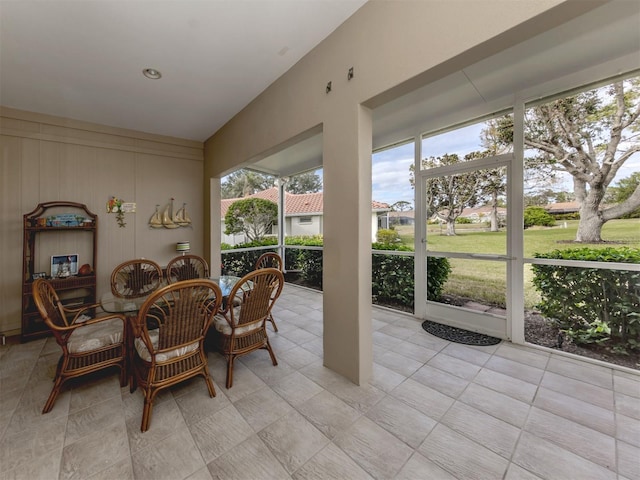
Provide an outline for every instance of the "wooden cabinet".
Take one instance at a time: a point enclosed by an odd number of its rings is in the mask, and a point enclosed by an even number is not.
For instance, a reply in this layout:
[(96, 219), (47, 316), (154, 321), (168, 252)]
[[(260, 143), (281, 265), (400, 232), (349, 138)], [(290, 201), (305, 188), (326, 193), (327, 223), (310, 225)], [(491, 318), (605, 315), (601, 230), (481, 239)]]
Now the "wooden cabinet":
[[(24, 231), (23, 250), (22, 303), (21, 342), (49, 335), (49, 330), (37, 311), (32, 295), (32, 285), (35, 274), (42, 274), (51, 279), (52, 285), (65, 305), (83, 305), (96, 303), (97, 224), (98, 217), (83, 204), (72, 202), (55, 201), (38, 204), (36, 208), (23, 216), (23, 227)], [(54, 255), (63, 257), (67, 255), (78, 255), (74, 266), (63, 265), (52, 267)], [(89, 264), (92, 272), (82, 276), (76, 273), (80, 268), (82, 264)]]

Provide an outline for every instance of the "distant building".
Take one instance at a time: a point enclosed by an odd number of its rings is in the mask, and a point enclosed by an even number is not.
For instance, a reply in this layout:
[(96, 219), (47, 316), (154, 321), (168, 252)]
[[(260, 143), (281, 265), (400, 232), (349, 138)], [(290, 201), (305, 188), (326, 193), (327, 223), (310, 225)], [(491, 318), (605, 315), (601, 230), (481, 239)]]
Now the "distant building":
[[(321, 235), (323, 231), (323, 192), (304, 194), (294, 194), (285, 192), (285, 236), (302, 236)], [(222, 242), (234, 245), (246, 242), (244, 234), (226, 235), (224, 219), (227, 211), (232, 204), (242, 198), (221, 199)], [(371, 226), (372, 241), (375, 241), (377, 231), (379, 227), (378, 217), (380, 213), (389, 211), (390, 206), (382, 202), (372, 201)], [(261, 198), (272, 201), (277, 204), (278, 200), (278, 187), (268, 189), (243, 198)], [(277, 228), (275, 224), (271, 235), (277, 235)]]
[(546, 211), (552, 215), (557, 215), (577, 213), (579, 212), (579, 206), (578, 202), (573, 201), (571, 202), (561, 202), (557, 203), (549, 204), (543, 207)]
[[(489, 206), (482, 206), (480, 207), (464, 208), (458, 218), (467, 218), (473, 223), (490, 222), (493, 207)], [(443, 218), (446, 218), (447, 210), (442, 210), (439, 214), (433, 215), (430, 220), (438, 222), (444, 222)], [(503, 207), (497, 207), (498, 220), (506, 220), (507, 209)]]

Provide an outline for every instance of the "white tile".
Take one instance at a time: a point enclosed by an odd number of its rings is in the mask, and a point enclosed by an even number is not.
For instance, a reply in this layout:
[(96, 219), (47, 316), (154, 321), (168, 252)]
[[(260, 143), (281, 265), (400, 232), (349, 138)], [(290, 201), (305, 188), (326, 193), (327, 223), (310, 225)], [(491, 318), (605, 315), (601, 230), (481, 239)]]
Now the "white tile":
[(395, 480), (415, 480), (419, 479), (448, 480), (456, 480), (456, 477), (420, 454), (416, 452), (412, 456), (407, 462), (395, 478)]
[(350, 427), (362, 414), (328, 391), (322, 391), (317, 395), (297, 406), (297, 410), (320, 431), (329, 438), (333, 438), (340, 432)]
[(341, 433), (334, 439), (334, 443), (346, 453), (372, 476), (377, 479), (393, 478), (413, 453), (413, 449), (366, 417), (361, 417), (352, 427)]
[(524, 429), (540, 438), (553, 442), (567, 450), (583, 457), (611, 470), (615, 470), (615, 450), (616, 446), (614, 438), (579, 424), (534, 407), (531, 411)]
[(530, 408), (529, 404), (517, 400), (505, 395), (475, 384), (472, 384), (460, 395), (459, 400), (486, 413), (517, 427), (523, 427)]
[(319, 393), (324, 390), (323, 388), (299, 372), (295, 372), (277, 382), (270, 387), (290, 404), (296, 406), (305, 402)]
[(437, 351), (424, 347), (408, 341), (404, 341), (397, 346), (393, 350), (402, 355), (422, 363), (428, 362), (432, 357), (438, 353)]
[(622, 415), (621, 413), (616, 416), (617, 430), (616, 435), (618, 439), (640, 448), (640, 420)]
[(623, 442), (618, 442), (617, 446), (618, 448), (618, 464), (619, 474), (634, 480), (640, 479), (640, 448), (628, 444)]
[(369, 384), (365, 384), (360, 386), (356, 385), (348, 380), (343, 379), (326, 386), (327, 390), (342, 400), (347, 404), (358, 411), (364, 414), (368, 410), (385, 396), (384, 392)]
[(574, 361), (553, 355), (550, 360), (547, 366), (547, 370), (561, 375), (608, 389), (613, 388), (613, 378), (612, 369), (584, 362)]
[(246, 480), (250, 479), (271, 480), (280, 480), (289, 478), (289, 475), (267, 447), (255, 434), (244, 442), (238, 445), (216, 459), (215, 461), (208, 464), (209, 471), (216, 480)]
[(299, 480), (372, 480), (372, 477), (347, 455), (334, 444), (329, 444), (292, 475), (292, 479)]
[(524, 432), (514, 454), (512, 461), (523, 468), (545, 479), (570, 479), (593, 480), (616, 480), (616, 473), (564, 449), (553, 443)]
[(470, 380), (474, 378), (480, 370), (481, 367), (472, 363), (447, 355), (443, 353), (440, 353), (431, 359), (427, 364), (431, 366), (464, 379), (466, 380)]
[(443, 353), (452, 357), (457, 358), (476, 365), (481, 366), (487, 362), (491, 356), (489, 353), (463, 345), (454, 343), (451, 343), (441, 351)]
[(533, 405), (577, 423), (596, 430), (610, 436), (615, 435), (615, 423), (614, 414), (611, 410), (605, 409), (560, 393), (540, 387), (535, 399)]
[(408, 379), (393, 390), (390, 394), (394, 397), (406, 403), (417, 410), (435, 420), (439, 420), (453, 404), (454, 399), (443, 394), (437, 391), (412, 380)]
[(499, 419), (480, 411), (461, 402), (456, 402), (449, 410), (442, 419), (441, 423), (471, 439), (498, 454), (506, 458), (510, 458), (520, 434), (521, 430)]
[(256, 433), (265, 427), (292, 411), (292, 407), (286, 402), (279, 395), (269, 388), (266, 387), (246, 396), (234, 403), (234, 406)]
[(191, 433), (206, 464), (209, 463), (221, 455), (253, 435), (254, 431), (238, 411), (233, 404), (202, 420), (191, 427)]
[(482, 369), (474, 379), (473, 382), (493, 390), (497, 392), (505, 394), (517, 400), (528, 403), (532, 402), (537, 390), (536, 385), (515, 378), (489, 369)]
[(508, 460), (449, 428), (439, 423), (418, 449), (421, 454), (442, 468), (452, 473), (455, 477), (465, 479), (495, 479), (502, 478), (508, 466)]
[(612, 388), (605, 388), (551, 372), (546, 371), (540, 384), (543, 388), (544, 387), (607, 409), (613, 410), (614, 406), (614, 398)]
[(388, 351), (376, 358), (376, 363), (384, 366), (406, 377), (410, 376), (423, 366), (423, 362), (420, 362), (394, 352), (395, 351)]
[(495, 355), (537, 368), (538, 369), (545, 369), (551, 355), (542, 351), (506, 342), (502, 342), (495, 353)]
[(329, 441), (325, 436), (303, 417), (299, 413), (294, 411), (263, 429), (258, 435), (288, 472), (292, 473), (320, 451)]
[(541, 380), (545, 370), (532, 366), (495, 355), (485, 363), (485, 367), (492, 370), (535, 385), (538, 385)]
[[(83, 479), (101, 471), (122, 460), (130, 454), (126, 427), (123, 418), (119, 422), (101, 430), (95, 431), (91, 434), (72, 444), (65, 446), (62, 453), (59, 479)], [(192, 457), (183, 462), (186, 471), (191, 463)], [(201, 466), (203, 465), (201, 458), (198, 454)]]
[(405, 380), (406, 380), (406, 376), (400, 374), (386, 367), (374, 362), (373, 367), (372, 377), (369, 383), (378, 389), (386, 393), (390, 392), (392, 390)]
[(417, 448), (436, 425), (436, 421), (413, 408), (401, 402), (392, 397), (387, 397), (367, 412), (366, 416), (378, 425), (393, 434), (413, 448)]
[(436, 368), (429, 365), (425, 365), (412, 375), (411, 379), (456, 399), (461, 394), (468, 385), (469, 381)]

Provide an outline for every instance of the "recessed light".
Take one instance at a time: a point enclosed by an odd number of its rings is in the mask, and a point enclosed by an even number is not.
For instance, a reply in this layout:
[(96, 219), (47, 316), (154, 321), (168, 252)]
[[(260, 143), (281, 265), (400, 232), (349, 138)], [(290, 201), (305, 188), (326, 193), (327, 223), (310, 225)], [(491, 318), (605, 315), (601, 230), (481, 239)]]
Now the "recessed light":
[(151, 68), (147, 68), (143, 69), (143, 75), (148, 78), (151, 79), (160, 79), (162, 76), (161, 72), (155, 69)]

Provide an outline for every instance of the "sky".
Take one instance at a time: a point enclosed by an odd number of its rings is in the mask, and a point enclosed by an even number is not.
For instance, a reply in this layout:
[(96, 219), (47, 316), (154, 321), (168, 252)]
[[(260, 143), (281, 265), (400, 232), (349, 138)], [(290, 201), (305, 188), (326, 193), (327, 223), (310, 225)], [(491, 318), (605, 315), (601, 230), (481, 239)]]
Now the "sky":
[[(413, 205), (414, 197), (414, 192), (410, 183), (409, 168), (414, 162), (414, 146), (412, 142), (398, 147), (377, 152), (372, 155), (372, 199), (391, 205), (398, 201), (407, 201)], [(446, 153), (452, 154), (456, 153), (460, 158), (470, 152), (483, 149), (479, 140), (483, 124), (480, 123), (423, 140), (422, 157), (440, 156)], [(615, 185), (618, 180), (625, 178), (636, 172), (640, 171), (640, 154), (636, 154), (626, 161), (611, 185)], [(556, 189), (569, 191), (573, 188), (570, 175), (566, 174), (565, 180), (559, 184)]]
[[(413, 206), (414, 194), (413, 188), (410, 183), (409, 169), (414, 162), (414, 146), (412, 142), (392, 149), (383, 150), (372, 155), (372, 200), (386, 203), (390, 205), (398, 201), (409, 201)], [(452, 154), (456, 153), (460, 158), (470, 152), (482, 149), (479, 141), (482, 124), (474, 124), (451, 133), (447, 133), (425, 139), (422, 145), (422, 157), (440, 156), (446, 153)]]

